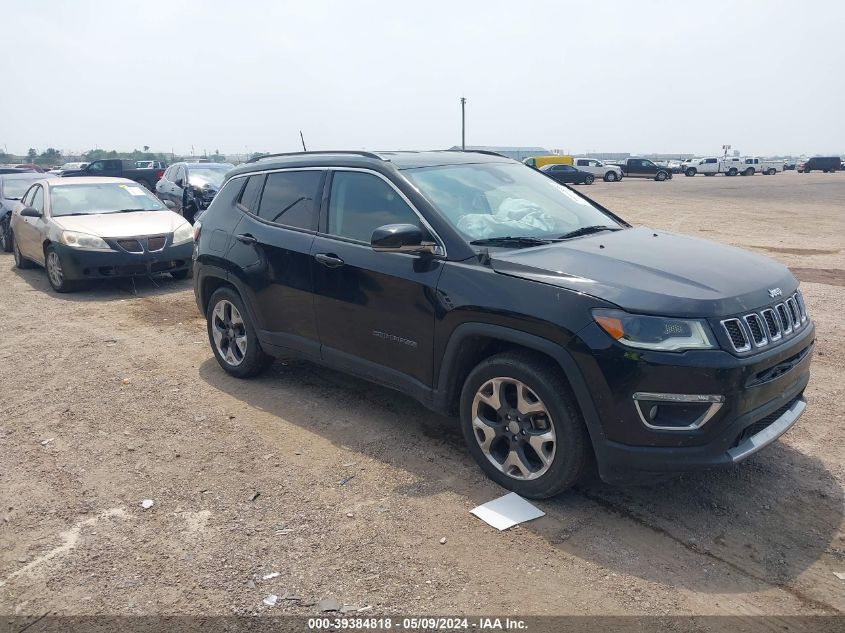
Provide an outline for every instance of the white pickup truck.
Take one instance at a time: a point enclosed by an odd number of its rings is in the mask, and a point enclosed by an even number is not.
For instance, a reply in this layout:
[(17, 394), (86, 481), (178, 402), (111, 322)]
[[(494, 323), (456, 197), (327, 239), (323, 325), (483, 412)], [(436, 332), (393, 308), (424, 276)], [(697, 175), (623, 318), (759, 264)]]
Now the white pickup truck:
[(749, 157), (744, 159), (744, 168), (741, 175), (753, 175), (757, 173), (761, 173), (765, 175), (772, 175), (783, 171), (784, 165), (783, 160), (765, 160), (758, 158)]
[(715, 158), (709, 157), (707, 158), (698, 158), (685, 161), (682, 165), (682, 170), (685, 175), (689, 177), (699, 174), (710, 176), (720, 173), (730, 176), (735, 176), (743, 172), (747, 166), (744, 163), (744, 159), (737, 157), (731, 157)]
[(623, 175), (620, 167), (613, 165), (604, 164), (601, 160), (583, 157), (575, 157), (573, 160), (573, 166), (578, 170), (593, 174), (597, 178), (602, 178), (607, 182), (612, 182), (621, 180)]

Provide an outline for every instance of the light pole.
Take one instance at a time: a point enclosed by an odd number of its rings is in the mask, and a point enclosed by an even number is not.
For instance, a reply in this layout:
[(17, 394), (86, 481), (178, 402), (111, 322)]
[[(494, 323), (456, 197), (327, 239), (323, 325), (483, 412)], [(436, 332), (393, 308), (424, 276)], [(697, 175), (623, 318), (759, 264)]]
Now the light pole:
[(465, 151), (466, 147), (465, 142), (465, 110), (466, 98), (462, 96), (460, 100), (461, 104), (462, 128), (462, 151)]

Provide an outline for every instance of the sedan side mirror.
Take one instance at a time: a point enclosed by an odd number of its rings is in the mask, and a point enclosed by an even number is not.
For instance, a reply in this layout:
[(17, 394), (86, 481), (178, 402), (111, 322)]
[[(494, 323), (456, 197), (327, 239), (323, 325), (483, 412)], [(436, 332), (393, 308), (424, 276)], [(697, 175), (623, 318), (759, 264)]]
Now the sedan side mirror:
[(423, 232), (418, 226), (407, 224), (388, 224), (375, 229), (371, 238), (371, 248), (378, 252), (396, 252), (422, 254), (434, 254), (436, 245), (431, 242), (423, 242)]
[(43, 213), (32, 207), (24, 207), (19, 214), (23, 217), (39, 218), (42, 217), (42, 214)]

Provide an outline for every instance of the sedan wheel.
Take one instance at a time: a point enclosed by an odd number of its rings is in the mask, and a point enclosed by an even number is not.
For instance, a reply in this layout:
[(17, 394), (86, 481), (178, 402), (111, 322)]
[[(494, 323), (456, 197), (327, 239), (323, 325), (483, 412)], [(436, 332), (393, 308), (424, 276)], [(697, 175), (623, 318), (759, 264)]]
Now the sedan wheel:
[(11, 236), (8, 218), (4, 218), (3, 220), (0, 220), (0, 251), (5, 252), (10, 252), (12, 249)]
[(65, 270), (60, 255), (52, 246), (48, 246), (45, 252), (45, 266), (50, 284), (55, 291), (60, 292), (68, 292), (75, 289), (75, 284), (67, 280)]
[(584, 182), (586, 183), (585, 184), (589, 185), (593, 184), (594, 180), (594, 176), (590, 174), (591, 175), (586, 176)]

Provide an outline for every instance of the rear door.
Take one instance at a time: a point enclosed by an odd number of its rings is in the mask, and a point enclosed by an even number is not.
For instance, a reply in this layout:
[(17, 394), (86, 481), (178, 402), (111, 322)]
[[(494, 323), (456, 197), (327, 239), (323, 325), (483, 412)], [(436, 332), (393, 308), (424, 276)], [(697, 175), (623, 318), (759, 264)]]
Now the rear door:
[(294, 169), (249, 176), (236, 205), (244, 213), (234, 232), (235, 237), (226, 258), (234, 267), (233, 271), (254, 313), (261, 340), (282, 349), (291, 349), (315, 359), (319, 358), (319, 340), (314, 310), (311, 250), (317, 224), (321, 192), (326, 173), (324, 169)]
[(312, 248), (315, 291), (315, 305), (323, 358), (336, 366), (406, 390), (427, 389), (432, 385), (433, 339), (437, 281), (442, 271), (443, 259), (439, 256), (376, 252), (369, 245), (374, 229), (387, 224), (413, 224), (419, 226), (443, 247), (402, 192), (384, 176), (367, 170), (338, 169), (331, 172), (327, 198), (323, 204), (319, 231)]

